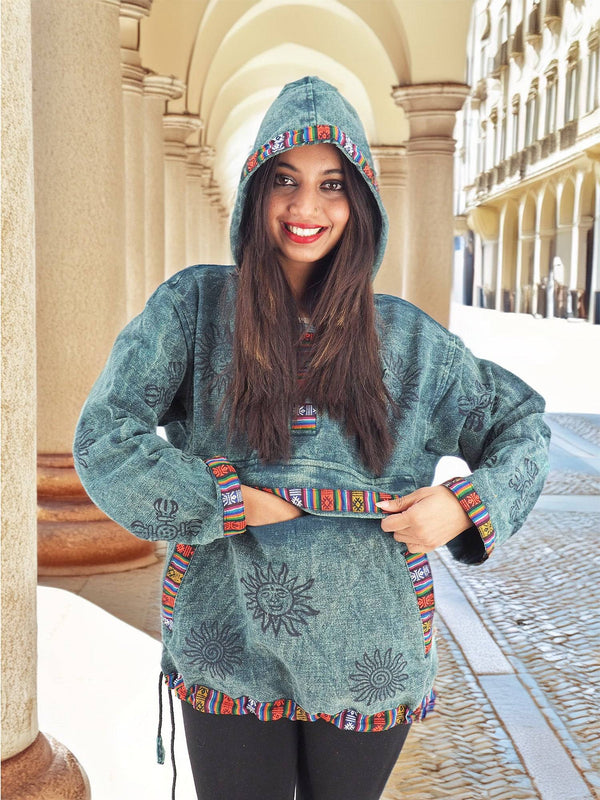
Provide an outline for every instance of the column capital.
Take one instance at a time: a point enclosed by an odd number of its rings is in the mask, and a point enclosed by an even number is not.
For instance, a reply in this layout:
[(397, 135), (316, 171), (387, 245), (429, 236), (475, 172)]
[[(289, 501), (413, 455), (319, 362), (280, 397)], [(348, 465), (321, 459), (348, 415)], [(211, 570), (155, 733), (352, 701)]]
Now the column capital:
[(388, 145), (377, 145), (370, 148), (376, 164), (378, 182), (381, 187), (400, 188), (406, 186), (406, 146)]
[(187, 161), (187, 152), (186, 143), (188, 138), (194, 133), (203, 127), (203, 123), (197, 115), (168, 113), (163, 115), (163, 127), (165, 143), (165, 158), (184, 161)]
[(466, 84), (454, 83), (429, 83), (393, 87), (392, 96), (396, 104), (402, 107), (408, 119), (410, 130), (410, 139), (408, 143), (408, 153), (418, 152), (446, 154), (451, 155), (454, 151), (453, 133), (456, 119), (456, 113), (462, 106), (470, 90)]
[(138, 20), (150, 14), (152, 4), (152, 0), (120, 0), (120, 15), (124, 17), (129, 17)]
[(151, 96), (155, 96), (165, 100), (179, 99), (186, 90), (186, 84), (173, 76), (160, 75), (153, 72), (147, 71), (144, 77), (143, 82), (144, 94)]
[(187, 169), (186, 173), (188, 178), (197, 179), (202, 179), (205, 169), (201, 162), (201, 147), (197, 145), (186, 145), (186, 157)]
[(142, 94), (144, 90), (144, 81), (146, 70), (141, 66), (123, 61), (121, 67), (122, 86), (124, 91), (136, 94)]

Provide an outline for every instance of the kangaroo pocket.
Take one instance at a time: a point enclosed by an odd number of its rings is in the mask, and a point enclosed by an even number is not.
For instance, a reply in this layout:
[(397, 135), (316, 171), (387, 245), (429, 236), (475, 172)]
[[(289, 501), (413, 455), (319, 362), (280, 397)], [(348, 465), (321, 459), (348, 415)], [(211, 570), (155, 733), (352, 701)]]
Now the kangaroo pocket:
[[(285, 522), (249, 528), (246, 534), (196, 548), (176, 595), (175, 623), (166, 643), (186, 686), (198, 685), (221, 691), (233, 698), (250, 697), (259, 702), (272, 702), (282, 698), (296, 702), (308, 713), (335, 714), (350, 707), (365, 715), (403, 706), (414, 710), (430, 690), (436, 665), (424, 654), (422, 622), (404, 549), (374, 519), (322, 517), (309, 514)], [(173, 567), (179, 568), (177, 551)]]

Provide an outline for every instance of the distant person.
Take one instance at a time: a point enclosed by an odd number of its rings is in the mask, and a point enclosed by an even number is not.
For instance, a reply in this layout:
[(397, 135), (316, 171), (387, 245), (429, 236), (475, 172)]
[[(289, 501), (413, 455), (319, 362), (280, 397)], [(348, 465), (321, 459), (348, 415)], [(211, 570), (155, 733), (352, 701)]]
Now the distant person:
[[(169, 687), (181, 698), (190, 758), (199, 798), (293, 800), (365, 800), (380, 796), (413, 722), (433, 710), (436, 664), (433, 585), (426, 553), (444, 545), (463, 563), (478, 564), (522, 526), (542, 487), (547, 469), (548, 430), (542, 420), (543, 400), (521, 380), (492, 363), (475, 358), (458, 339), (418, 309), (397, 297), (373, 295), (371, 283), (383, 256), (389, 230), (365, 134), (355, 111), (332, 85), (308, 77), (287, 85), (268, 111), (242, 174), (230, 232), (236, 266), (193, 266), (159, 286), (142, 313), (124, 329), (83, 410), (74, 449), (79, 475), (95, 504), (139, 537), (168, 542), (162, 602), (164, 652), (161, 667)], [(463, 456), (473, 473), (431, 487), (437, 462), (444, 455)], [(134, 680), (123, 652), (124, 683)], [(157, 426), (164, 426), (168, 442), (156, 434)]]

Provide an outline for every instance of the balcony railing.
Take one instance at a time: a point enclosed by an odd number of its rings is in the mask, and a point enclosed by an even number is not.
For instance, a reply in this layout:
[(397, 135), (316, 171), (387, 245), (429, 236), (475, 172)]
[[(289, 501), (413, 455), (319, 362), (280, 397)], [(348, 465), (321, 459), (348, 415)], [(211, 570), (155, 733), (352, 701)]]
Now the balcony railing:
[(541, 146), (541, 157), (545, 158), (555, 152), (557, 148), (557, 136), (555, 133), (551, 133), (546, 136), (542, 138), (540, 142)]
[(561, 150), (569, 147), (575, 144), (577, 138), (578, 128), (578, 120), (573, 120), (565, 125), (559, 132), (559, 145)]

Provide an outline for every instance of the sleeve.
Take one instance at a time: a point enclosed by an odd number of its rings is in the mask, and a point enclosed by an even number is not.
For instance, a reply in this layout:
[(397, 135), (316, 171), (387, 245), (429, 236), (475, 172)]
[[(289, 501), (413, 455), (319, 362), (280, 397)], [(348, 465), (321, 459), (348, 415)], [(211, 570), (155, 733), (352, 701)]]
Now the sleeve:
[(245, 532), (245, 518), (240, 483), (235, 468), (219, 453), (205, 462), (175, 447), (157, 434), (157, 428), (163, 421), (186, 420), (187, 409), (193, 402), (190, 371), (193, 336), (183, 316), (179, 314), (168, 285), (163, 284), (149, 300), (144, 311), (127, 325), (118, 337), (105, 367), (95, 384), (82, 410), (75, 434), (74, 462), (83, 486), (94, 503), (119, 524), (141, 538), (203, 544), (220, 537)]
[[(472, 471), (469, 476), (446, 481), (444, 485), (453, 492), (474, 525), (447, 544), (453, 556), (464, 563), (481, 563), (489, 557), (495, 545), (504, 542), (522, 526), (541, 492), (548, 470), (548, 451), (550, 432), (543, 419), (544, 399), (518, 377), (492, 362), (475, 358), (459, 339), (454, 339), (455, 353), (445, 391), (434, 409), (434, 427), (442, 433), (444, 454), (462, 456)], [(458, 425), (448, 423), (456, 419)]]

